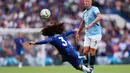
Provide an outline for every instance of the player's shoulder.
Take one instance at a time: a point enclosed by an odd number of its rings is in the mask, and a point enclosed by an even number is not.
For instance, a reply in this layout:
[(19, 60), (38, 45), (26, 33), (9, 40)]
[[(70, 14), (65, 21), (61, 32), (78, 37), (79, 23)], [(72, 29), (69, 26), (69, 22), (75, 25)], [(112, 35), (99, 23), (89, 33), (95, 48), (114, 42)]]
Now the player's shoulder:
[(92, 6), (92, 9), (98, 9), (98, 7), (94, 6)]
[(13, 38), (14, 42), (17, 42), (19, 40), (17, 39), (19, 38), (15, 37)]
[(12, 39), (16, 40), (19, 38), (16, 37)]
[(24, 37), (22, 37), (20, 38), (24, 40)]
[(52, 39), (53, 40), (61, 36), (57, 34), (53, 36), (49, 36), (48, 39)]

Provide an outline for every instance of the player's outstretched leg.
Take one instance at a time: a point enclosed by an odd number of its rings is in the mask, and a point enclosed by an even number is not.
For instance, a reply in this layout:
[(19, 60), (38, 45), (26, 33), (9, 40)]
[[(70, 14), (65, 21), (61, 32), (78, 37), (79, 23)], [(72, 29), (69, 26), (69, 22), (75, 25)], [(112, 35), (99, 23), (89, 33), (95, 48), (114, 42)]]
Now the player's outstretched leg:
[(16, 57), (19, 62), (18, 63), (18, 67), (21, 68), (22, 68), (22, 56), (16, 56)]
[(20, 56), (19, 68), (22, 68), (22, 56)]
[(82, 72), (83, 71), (87, 72), (91, 72), (89, 71), (91, 70), (84, 65), (81, 65)]
[(87, 73), (93, 73), (93, 68), (90, 68), (90, 72)]
[(79, 65), (81, 66), (75, 67), (76, 69), (81, 71), (88, 72), (90, 73), (91, 71), (92, 70), (88, 68), (84, 65)]
[(90, 67), (93, 68), (94, 68), (95, 60), (95, 54), (94, 56), (90, 56), (91, 60), (90, 58)]
[[(90, 68), (93, 70), (94, 68), (94, 66), (96, 58), (95, 53), (96, 53), (96, 49), (92, 48), (90, 51)], [(93, 72), (93, 71), (92, 71), (92, 72)]]
[(84, 65), (82, 65), (82, 60), (81, 59), (77, 57), (77, 59), (69, 60), (68, 62), (76, 69), (81, 71), (90, 72), (90, 68), (88, 68)]
[[(87, 57), (85, 56), (80, 56), (80, 59), (84, 60), (83, 61), (83, 65), (87, 67), (88, 69), (88, 65), (89, 59), (87, 55)], [(83, 71), (83, 73), (88, 73), (85, 71)]]
[(91, 56), (90, 57), (90, 68), (92, 71), (92, 73), (93, 73), (94, 66), (95, 62), (95, 55)]
[(89, 60), (88, 55), (86, 55), (86, 59), (83, 60), (84, 65), (87, 67), (88, 67), (88, 64)]

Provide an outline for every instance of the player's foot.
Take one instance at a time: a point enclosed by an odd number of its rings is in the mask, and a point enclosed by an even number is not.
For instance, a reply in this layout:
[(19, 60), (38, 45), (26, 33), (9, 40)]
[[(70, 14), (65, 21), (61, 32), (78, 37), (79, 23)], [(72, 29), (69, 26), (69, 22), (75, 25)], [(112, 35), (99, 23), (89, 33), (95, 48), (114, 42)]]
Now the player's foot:
[(90, 72), (88, 73), (93, 73), (93, 68), (90, 68)]
[[(93, 73), (93, 68), (88, 69), (91, 71), (89, 72), (84, 71), (81, 73)], [(87, 65), (87, 67), (88, 67), (88, 66)]]
[(18, 67), (21, 68), (22, 68), (22, 63), (19, 63)]

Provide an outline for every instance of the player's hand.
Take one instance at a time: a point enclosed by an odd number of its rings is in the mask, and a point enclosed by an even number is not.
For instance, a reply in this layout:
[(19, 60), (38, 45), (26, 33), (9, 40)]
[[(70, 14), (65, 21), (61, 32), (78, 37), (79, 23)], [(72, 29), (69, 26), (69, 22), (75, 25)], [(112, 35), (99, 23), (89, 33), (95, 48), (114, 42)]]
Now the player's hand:
[(32, 41), (28, 43), (31, 45), (35, 45), (36, 42)]
[(89, 29), (93, 26), (93, 23), (90, 24), (86, 27), (84, 28), (88, 30)]
[(75, 37), (76, 41), (79, 41), (79, 29), (76, 33)]
[(88, 26), (84, 28), (87, 30), (90, 29), (90, 26)]
[(79, 29), (77, 28), (75, 28), (76, 32), (79, 32)]

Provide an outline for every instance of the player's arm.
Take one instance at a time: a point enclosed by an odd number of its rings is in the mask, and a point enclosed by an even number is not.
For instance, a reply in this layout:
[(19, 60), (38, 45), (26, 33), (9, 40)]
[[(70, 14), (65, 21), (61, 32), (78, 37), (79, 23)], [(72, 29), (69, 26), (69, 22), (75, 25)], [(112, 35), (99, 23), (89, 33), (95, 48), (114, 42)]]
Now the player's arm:
[(16, 50), (16, 46), (15, 42), (13, 46), (14, 50)]
[(83, 29), (85, 25), (84, 20), (81, 20), (79, 30), (78, 29), (77, 34), (79, 34)]
[(96, 15), (96, 19), (90, 24), (89, 23), (88, 27), (85, 27), (85, 29), (88, 29), (91, 28), (95, 23), (96, 25), (98, 21), (99, 22), (102, 18), (102, 14), (101, 16), (100, 12), (98, 8), (95, 8), (94, 13)]
[(90, 24), (87, 26), (89, 27), (85, 27), (85, 29), (89, 29), (90, 28), (95, 24), (102, 19), (102, 18), (101, 14), (97, 14), (96, 16), (97, 16), (95, 20)]
[(17, 42), (15, 38), (14, 40), (14, 44), (13, 47), (15, 51), (16, 49), (16, 44)]
[(83, 19), (82, 21), (81, 19), (80, 26), (77, 31), (76, 34), (75, 38), (77, 42), (79, 39), (79, 34), (83, 29), (85, 27), (85, 23)]
[(23, 37), (22, 42), (23, 40), (22, 45), (25, 50), (27, 44), (28, 44)]
[(62, 34), (62, 35), (67, 36), (71, 35), (72, 34), (73, 34), (78, 31), (77, 27), (76, 29), (71, 30)]
[(32, 41), (28, 43), (31, 45), (39, 45), (48, 43), (53, 39), (50, 38), (46, 40), (42, 40), (37, 42)]

